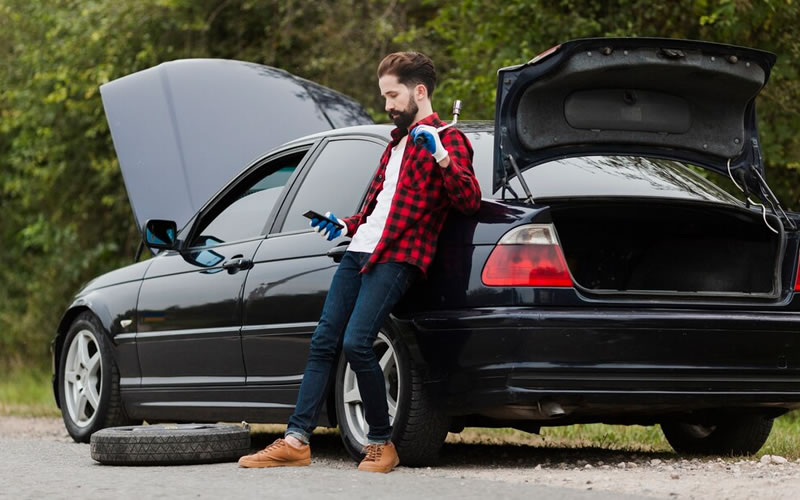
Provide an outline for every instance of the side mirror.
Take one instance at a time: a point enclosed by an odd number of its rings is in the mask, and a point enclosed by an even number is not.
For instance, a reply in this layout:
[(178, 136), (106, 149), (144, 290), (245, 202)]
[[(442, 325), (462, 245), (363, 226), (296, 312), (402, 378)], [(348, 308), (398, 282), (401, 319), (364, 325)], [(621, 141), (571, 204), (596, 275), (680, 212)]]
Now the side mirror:
[(177, 226), (175, 222), (169, 220), (149, 219), (145, 225), (145, 244), (152, 249), (174, 249), (177, 236)]

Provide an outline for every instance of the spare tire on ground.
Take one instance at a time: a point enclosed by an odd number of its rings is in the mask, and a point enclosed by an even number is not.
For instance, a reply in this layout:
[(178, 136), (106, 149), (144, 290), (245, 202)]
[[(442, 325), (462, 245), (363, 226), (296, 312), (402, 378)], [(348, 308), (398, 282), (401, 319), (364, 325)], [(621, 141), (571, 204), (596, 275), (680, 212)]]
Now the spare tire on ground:
[(100, 463), (114, 465), (147, 465), (192, 464), (233, 461), (249, 453), (250, 441), (249, 430), (239, 425), (225, 424), (160, 424), (156, 425), (112, 427), (101, 430), (93, 434), (90, 439), (91, 457)]

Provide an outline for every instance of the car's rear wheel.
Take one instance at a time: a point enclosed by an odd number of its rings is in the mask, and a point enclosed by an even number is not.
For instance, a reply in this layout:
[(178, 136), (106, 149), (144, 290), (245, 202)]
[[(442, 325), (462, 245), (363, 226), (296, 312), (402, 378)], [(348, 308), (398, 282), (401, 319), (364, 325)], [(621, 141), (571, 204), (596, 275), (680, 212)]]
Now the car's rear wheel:
[(661, 428), (667, 440), (676, 452), (686, 454), (737, 455), (748, 455), (756, 453), (764, 444), (768, 438), (775, 419), (755, 414), (721, 417), (719, 421), (712, 423), (696, 423), (676, 422), (662, 423)]
[[(450, 419), (436, 407), (424, 390), (421, 377), (402, 342), (388, 330), (382, 329), (378, 334), (373, 346), (383, 373), (391, 423), (393, 427), (392, 438), (403, 465), (425, 465), (435, 462), (450, 426)], [(342, 440), (349, 454), (357, 461), (363, 458), (363, 449), (367, 442), (368, 425), (364, 416), (364, 410), (355, 374), (342, 354), (338, 365), (335, 392), (336, 413)]]
[(79, 315), (72, 324), (65, 338), (58, 369), (58, 386), (62, 415), (68, 433), (76, 442), (89, 442), (91, 435), (95, 432), (106, 427), (125, 425), (131, 422), (124, 413), (119, 388), (119, 375), (113, 356), (111, 343), (98, 319), (92, 313), (84, 312)]

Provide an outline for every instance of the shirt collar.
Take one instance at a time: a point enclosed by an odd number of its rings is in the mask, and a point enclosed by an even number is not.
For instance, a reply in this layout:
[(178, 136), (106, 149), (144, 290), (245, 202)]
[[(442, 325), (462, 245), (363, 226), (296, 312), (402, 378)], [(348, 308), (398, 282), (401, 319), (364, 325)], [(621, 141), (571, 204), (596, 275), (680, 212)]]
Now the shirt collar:
[[(410, 126), (408, 130), (413, 130), (418, 125), (429, 125), (437, 128), (445, 124), (439, 119), (438, 114), (434, 112), (434, 113), (428, 115)], [(407, 130), (401, 130), (400, 128), (396, 128), (391, 131), (392, 143), (393, 148), (408, 132)]]

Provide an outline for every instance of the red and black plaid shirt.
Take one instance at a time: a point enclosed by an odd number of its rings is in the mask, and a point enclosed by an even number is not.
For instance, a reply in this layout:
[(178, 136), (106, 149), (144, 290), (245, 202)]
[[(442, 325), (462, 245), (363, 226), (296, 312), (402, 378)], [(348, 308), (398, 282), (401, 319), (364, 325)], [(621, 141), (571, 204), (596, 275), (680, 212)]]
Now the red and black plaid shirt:
[[(381, 238), (371, 256), (360, 272), (367, 273), (375, 263), (389, 262), (405, 262), (418, 267), (425, 273), (433, 259), (439, 234), (446, 218), (449, 209), (454, 208), (467, 215), (475, 213), (480, 206), (481, 196), (480, 188), (472, 168), (473, 149), (464, 133), (452, 127), (440, 132), (441, 143), (450, 155), (450, 164), (445, 168), (441, 168), (425, 148), (408, 140), (406, 144), (396, 189)], [(348, 236), (353, 236), (374, 209), (378, 194), (382, 188), (392, 148), (396, 146), (406, 133), (397, 128), (391, 132), (392, 140), (383, 154), (377, 171), (370, 184), (364, 204), (358, 213), (342, 220), (346, 224)], [(428, 125), (438, 128), (445, 124), (433, 113), (411, 126), (410, 131), (417, 125)]]

